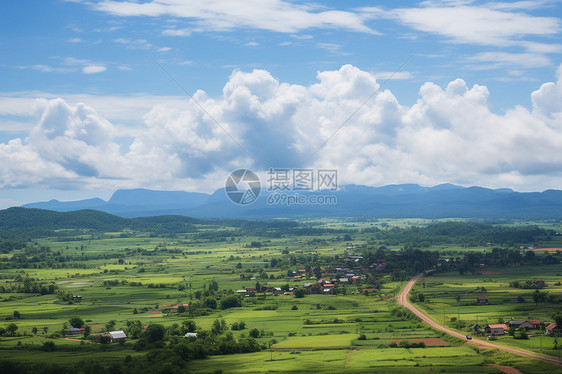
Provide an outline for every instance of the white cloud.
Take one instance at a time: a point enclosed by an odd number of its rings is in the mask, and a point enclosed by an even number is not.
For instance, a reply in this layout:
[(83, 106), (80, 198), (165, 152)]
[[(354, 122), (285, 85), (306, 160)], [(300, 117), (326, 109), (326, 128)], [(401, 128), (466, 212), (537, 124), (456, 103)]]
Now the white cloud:
[(562, 63), (557, 70), (557, 81), (555, 82), (544, 83), (540, 88), (532, 93), (533, 108), (535, 112), (541, 115), (553, 118), (558, 119), (558, 124), (562, 126)]
[(518, 45), (521, 37), (532, 36), (546, 36), (558, 34), (561, 29), (561, 21), (553, 17), (542, 17), (532, 16), (519, 12), (510, 12), (475, 6), (462, 6), (440, 6), (396, 9), (389, 12), (388, 15), (417, 30), (445, 36), (456, 42), (483, 45), (497, 46), (501, 47)]
[[(199, 90), (193, 97), (229, 132), (224, 131), (194, 101), (181, 97), (103, 97), (87, 96), (35, 101), (37, 109), (26, 114), (41, 112), (41, 117), (25, 139), (15, 139), (0, 145), (0, 186), (22, 186), (41, 183), (51, 186), (62, 182), (85, 186), (185, 189), (187, 185), (209, 191), (221, 186), (226, 175), (236, 167), (250, 167), (261, 173), (271, 167), (302, 167), (337, 168), (341, 184), (350, 183), (373, 185), (411, 182), (429, 185), (445, 182), (496, 187), (514, 187), (523, 190), (551, 188), (562, 184), (562, 67), (558, 70), (557, 82), (546, 83), (532, 94), (533, 112), (518, 106), (500, 114), (492, 112), (488, 105), (489, 94), (487, 87), (476, 85), (468, 87), (462, 79), (456, 79), (443, 88), (429, 81), (420, 87), (418, 101), (410, 107), (401, 105), (391, 91), (383, 90), (365, 104), (366, 99), (380, 87), (375, 75), (345, 64), (339, 70), (318, 72), (316, 83), (306, 86), (280, 82), (264, 69), (248, 72), (234, 71), (225, 85), (221, 96), (211, 97)], [(33, 98), (0, 98), (0, 114), (26, 112), (25, 104)], [(119, 122), (134, 119), (137, 126), (116, 126), (106, 118)], [(253, 160), (231, 139), (230, 134), (253, 156)], [(117, 144), (121, 137), (129, 138), (126, 146)], [(326, 146), (315, 153), (316, 149), (331, 137)], [(89, 104), (78, 103), (81, 98)]]
[(18, 69), (29, 69), (38, 71), (43, 72), (48, 72), (65, 73), (77, 71), (76, 70), (75, 68), (58, 67), (54, 67), (49, 65), (39, 64), (34, 64), (36, 65), (22, 66), (17, 66)]
[(126, 45), (128, 48), (135, 49), (151, 49), (153, 46), (147, 40), (143, 39), (120, 38), (119, 38), (115, 39), (113, 39), (113, 42), (120, 44)]
[(80, 38), (72, 38), (67, 40), (69, 41), (67, 42), (72, 43), (81, 43), (82, 41), (82, 39)]
[(163, 48), (159, 48), (158, 51), (159, 52), (167, 52), (173, 49), (170, 47), (161, 47)]
[(104, 72), (107, 70), (106, 66), (100, 65), (87, 65), (82, 68), (82, 72), (85, 74), (94, 74)]
[(254, 47), (260, 45), (256, 42), (249, 42), (245, 43), (245, 46)]
[[(93, 8), (113, 15), (126, 17), (135, 16), (147, 16), (156, 17), (167, 16), (187, 19), (192, 22), (196, 31), (224, 31), (245, 28), (252, 28), (287, 33), (291, 33), (316, 28), (343, 29), (360, 32), (375, 33), (365, 24), (366, 18), (363, 14), (346, 11), (333, 10), (307, 4), (301, 5), (282, 0), (213, 0), (197, 2), (188, 2), (176, 0), (163, 0), (146, 2), (105, 0), (92, 4)], [(185, 29), (177, 30), (172, 29), (163, 31), (166, 35), (187, 36), (193, 30)]]
[(517, 53), (495, 52), (483, 52), (469, 58), (467, 59), (472, 62), (492, 62), (491, 68), (497, 68), (505, 66), (509, 66), (518, 65), (522, 67), (531, 68), (545, 67), (551, 65), (550, 59), (546, 56), (529, 53)]

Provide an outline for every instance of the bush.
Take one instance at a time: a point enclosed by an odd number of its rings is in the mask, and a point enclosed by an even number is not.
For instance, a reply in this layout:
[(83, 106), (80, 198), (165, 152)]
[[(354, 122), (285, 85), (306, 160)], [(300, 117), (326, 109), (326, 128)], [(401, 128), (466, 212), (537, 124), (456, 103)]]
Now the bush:
[(365, 334), (361, 334), (358, 339), (359, 340), (367, 340), (366, 336)]
[(46, 341), (48, 342), (44, 342), (41, 348), (41, 350), (47, 352), (51, 352), (56, 351), (56, 347), (55, 343), (51, 341)]
[(250, 337), (254, 338), (258, 338), (260, 335), (260, 331), (258, 329), (254, 328), (250, 330), (248, 334), (249, 334)]

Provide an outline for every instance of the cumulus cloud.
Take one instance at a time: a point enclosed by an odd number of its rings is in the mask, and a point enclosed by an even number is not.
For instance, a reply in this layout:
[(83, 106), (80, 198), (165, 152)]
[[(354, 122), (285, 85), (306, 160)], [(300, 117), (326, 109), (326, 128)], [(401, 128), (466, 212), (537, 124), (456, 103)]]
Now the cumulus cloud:
[[(272, 167), (338, 168), (340, 182), (373, 185), (411, 182), (430, 185), (446, 182), (495, 187), (515, 187), (521, 189), (560, 188), (562, 178), (562, 92), (561, 85), (562, 67), (558, 70), (556, 82), (545, 83), (531, 95), (533, 110), (518, 106), (501, 113), (494, 113), (488, 106), (489, 90), (481, 85), (468, 86), (462, 79), (456, 79), (443, 88), (429, 81), (421, 86), (417, 102), (411, 106), (403, 106), (388, 89), (367, 100), (380, 86), (376, 78), (384, 73), (366, 72), (348, 64), (337, 70), (317, 72), (316, 83), (306, 86), (281, 82), (265, 70), (237, 71), (232, 73), (220, 96), (212, 97), (201, 91), (194, 93), (195, 100), (167, 98), (157, 102), (138, 98), (146, 109), (135, 128), (116, 126), (93, 108), (98, 107), (111, 118), (124, 118), (108, 109), (117, 98), (91, 100), (86, 104), (57, 99), (35, 101), (41, 117), (25, 139), (14, 139), (0, 145), (0, 186), (23, 186), (36, 183), (52, 185), (63, 181), (77, 185), (113, 187), (137, 187), (212, 190), (221, 186), (226, 175), (235, 168), (248, 167), (262, 173)], [(119, 141), (125, 136), (131, 140), (124, 144)], [(124, 108), (128, 100), (121, 98)]]
[(548, 117), (553, 117), (562, 120), (562, 63), (557, 70), (557, 81), (545, 83), (536, 91), (532, 93), (533, 108), (536, 113)]

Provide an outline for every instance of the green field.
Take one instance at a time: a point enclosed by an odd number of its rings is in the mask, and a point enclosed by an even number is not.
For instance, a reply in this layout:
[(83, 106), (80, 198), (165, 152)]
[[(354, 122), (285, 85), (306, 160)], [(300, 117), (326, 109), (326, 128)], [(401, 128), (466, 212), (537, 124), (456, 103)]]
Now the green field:
[[(428, 241), (428, 235), (403, 242), (400, 232), (414, 237), (418, 232), (400, 231), (432, 224), (430, 220), (389, 220), (307, 219), (299, 222), (298, 229), (279, 228), (283, 223), (204, 222), (195, 224), (189, 232), (158, 233), (154, 231), (130, 230), (103, 232), (92, 230), (61, 230), (29, 240), (26, 248), (2, 254), (6, 264), (0, 274), (0, 328), (16, 323), (17, 332), (0, 336), (0, 362), (17, 363), (37, 372), (52, 370), (51, 365), (76, 372), (104, 372), (114, 367), (171, 372), (188, 370), (196, 373), (331, 372), (445, 372), (450, 373), (499, 372), (487, 365), (498, 364), (518, 367), (526, 373), (561, 372), (556, 366), (492, 350), (481, 351), (426, 327), (409, 313), (396, 306), (395, 297), (419, 265), (408, 257), (423, 251), (428, 261), (461, 258), (469, 251), (485, 256), (491, 248), (487, 241), (466, 247), (461, 240), (440, 239), (421, 246), (412, 240)], [(562, 280), (560, 264), (546, 265), (535, 263), (548, 255), (539, 253), (533, 261), (517, 267), (482, 268), (487, 274), (476, 275), (454, 271), (438, 272), (419, 281), (415, 290), (426, 295), (426, 300), (416, 304), (439, 321), (458, 317), (467, 324), (487, 324), (502, 319), (549, 319), (559, 309), (562, 287), (553, 285)], [(107, 331), (106, 323), (115, 321), (111, 329), (127, 331), (127, 321), (139, 320), (142, 326), (162, 325), (166, 332), (161, 340), (142, 347), (140, 339), (128, 339), (125, 343), (97, 344), (91, 337)], [(195, 347), (184, 345), (184, 321), (194, 321), (197, 330), (214, 350), (229, 354), (206, 354), (204, 358), (186, 359), (184, 354)], [(348, 283), (337, 284), (335, 295), (306, 293), (301, 297), (274, 291), (275, 287), (296, 288), (333, 278), (349, 277)], [(549, 283), (550, 301), (534, 305), (530, 290), (508, 288), (510, 281), (532, 279), (539, 277)], [(511, 337), (500, 337), (496, 343), (536, 351), (541, 338), (545, 355), (557, 356), (558, 351), (552, 349), (552, 338), (533, 336), (528, 340), (516, 340)], [(90, 337), (67, 335), (69, 316), (79, 316), (91, 330)], [(238, 289), (254, 288), (258, 285), (271, 287), (263, 292), (249, 291), (239, 297), (240, 306), (221, 308), (221, 301)], [(237, 353), (220, 346), (226, 342), (235, 348), (254, 334), (258, 352)], [(57, 286), (55, 293), (16, 292), (26, 282)], [(384, 262), (389, 267), (373, 271), (369, 263), (353, 262), (348, 255), (372, 255), (374, 263)], [(418, 347), (392, 346), (398, 343), (438, 338), (445, 340), (435, 346)], [(490, 303), (483, 306), (475, 305), (476, 296), (482, 294), (481, 287), (485, 287)], [(170, 307), (181, 304), (190, 304), (182, 314)], [(81, 301), (61, 298), (65, 295), (81, 295)], [(213, 333), (216, 322), (223, 321), (224, 329)], [(54, 342), (56, 349), (50, 351), (45, 348), (44, 342)], [(245, 329), (230, 329), (241, 321), (245, 323)], [(4, 366), (7, 371), (21, 371), (21, 367)], [(302, 278), (294, 278), (298, 269), (305, 269)], [(511, 223), (505, 227), (523, 227), (523, 222)], [(549, 244), (556, 245), (558, 237), (549, 237)], [(526, 302), (517, 302), (518, 295), (524, 295)], [(217, 290), (209, 289), (212, 281), (217, 283)], [(14, 263), (18, 255), (27, 261)], [(359, 275), (353, 282), (348, 272)], [(169, 362), (162, 367), (159, 360)]]

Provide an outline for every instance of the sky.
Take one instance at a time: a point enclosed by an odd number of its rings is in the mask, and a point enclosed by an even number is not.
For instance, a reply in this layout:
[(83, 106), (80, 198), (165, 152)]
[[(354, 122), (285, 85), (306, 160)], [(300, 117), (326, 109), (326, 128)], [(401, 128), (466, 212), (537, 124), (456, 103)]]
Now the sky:
[(562, 1), (551, 0), (499, 2), (462, 0), (396, 1), (181, 0), (24, 0), (0, 2), (0, 208), (36, 201), (71, 200), (94, 197), (109, 198), (115, 189), (140, 188), (210, 192), (222, 187), (230, 171), (246, 167), (263, 176), (271, 168), (337, 169), (339, 184), (381, 185), (407, 183), (433, 186), (441, 183), (532, 191), (562, 188)]

